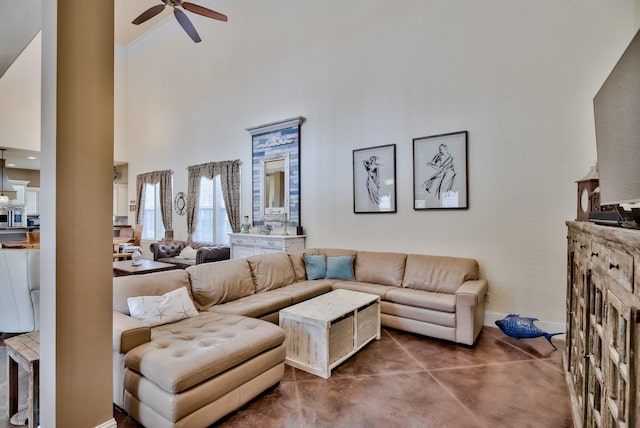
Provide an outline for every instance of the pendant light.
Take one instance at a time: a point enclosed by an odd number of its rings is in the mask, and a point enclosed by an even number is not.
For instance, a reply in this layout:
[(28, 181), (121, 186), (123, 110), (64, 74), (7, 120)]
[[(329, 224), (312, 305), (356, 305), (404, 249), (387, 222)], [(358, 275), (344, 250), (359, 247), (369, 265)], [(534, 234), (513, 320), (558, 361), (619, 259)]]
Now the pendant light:
[(5, 167), (4, 153), (6, 149), (4, 148), (0, 148), (1, 153), (0, 166), (1, 169), (0, 176), (1, 189), (0, 194), (0, 205), (9, 205), (9, 197), (4, 194), (5, 186), (4, 186), (7, 181), (7, 177), (5, 176), (4, 165)]

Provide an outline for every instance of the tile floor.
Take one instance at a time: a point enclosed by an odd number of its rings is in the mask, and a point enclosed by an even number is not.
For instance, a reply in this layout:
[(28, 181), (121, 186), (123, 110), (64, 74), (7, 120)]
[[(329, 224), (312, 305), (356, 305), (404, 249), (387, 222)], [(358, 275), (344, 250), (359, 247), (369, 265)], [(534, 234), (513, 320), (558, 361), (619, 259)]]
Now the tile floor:
[[(332, 377), (325, 380), (287, 366), (284, 379), (280, 383), (252, 401), (240, 410), (219, 421), (215, 427), (433, 427), (441, 428), (508, 427), (555, 428), (572, 427), (568, 394), (561, 366), (561, 352), (553, 350), (544, 338), (518, 340), (507, 337), (496, 328), (485, 327), (474, 347), (470, 348), (390, 329), (384, 329), (381, 340), (373, 342), (333, 371)], [(11, 428), (6, 415), (6, 351), (0, 342), (0, 428)], [(137, 423), (120, 410), (113, 410), (119, 428), (140, 428)], [(27, 378), (23, 376), (20, 387), (25, 388)], [(562, 341), (554, 339), (561, 346)]]

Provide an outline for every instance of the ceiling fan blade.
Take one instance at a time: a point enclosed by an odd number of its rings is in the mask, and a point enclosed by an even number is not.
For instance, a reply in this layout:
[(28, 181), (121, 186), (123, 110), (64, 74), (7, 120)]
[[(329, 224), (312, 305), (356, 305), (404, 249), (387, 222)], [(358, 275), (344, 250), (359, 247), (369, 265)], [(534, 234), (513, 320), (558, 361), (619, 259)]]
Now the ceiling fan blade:
[(195, 28), (190, 21), (184, 12), (174, 7), (174, 14), (177, 20), (187, 34), (191, 37), (193, 41), (197, 43), (201, 41), (200, 37), (197, 32)]
[(183, 1), (182, 4), (183, 8), (189, 11), (203, 16), (222, 21), (227, 22), (228, 19), (226, 15), (220, 13), (199, 5), (192, 3)]
[(157, 15), (163, 11), (166, 5), (164, 3), (159, 5), (154, 6), (148, 9), (132, 21), (133, 24), (138, 25), (148, 20)]

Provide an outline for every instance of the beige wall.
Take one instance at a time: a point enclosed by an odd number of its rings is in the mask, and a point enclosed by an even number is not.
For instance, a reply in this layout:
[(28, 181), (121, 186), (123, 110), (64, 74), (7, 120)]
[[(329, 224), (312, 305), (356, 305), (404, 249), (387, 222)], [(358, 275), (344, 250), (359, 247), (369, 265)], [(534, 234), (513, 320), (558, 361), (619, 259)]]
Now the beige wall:
[[(302, 220), (310, 246), (334, 246), (472, 257), (479, 259), (483, 275), (489, 279), (492, 298), (487, 311), (499, 314), (514, 312), (561, 324), (564, 320), (566, 220), (575, 218), (576, 180), (583, 176), (596, 159), (592, 98), (635, 31), (634, 0), (616, 2), (494, 1), (405, 1), (400, 5), (385, 0), (329, 1), (319, 4), (292, 0), (260, 2), (246, 1), (223, 2), (219, 9), (230, 17), (228, 24), (193, 18), (204, 42), (194, 45), (177, 25), (167, 24), (128, 48), (128, 136), (130, 183), (139, 172), (173, 168), (175, 192), (187, 190), (186, 166), (209, 161), (240, 158), (243, 162), (242, 215), (251, 213), (251, 138), (244, 128), (298, 115), (308, 118), (302, 126), (301, 167)], [(469, 211), (414, 211), (412, 201), (412, 138), (460, 130), (469, 130)], [(397, 214), (354, 215), (352, 197), (352, 149), (397, 143)], [(177, 238), (186, 238), (185, 216), (173, 216)]]
[(36, 151), (40, 151), (40, 134), (41, 54), (41, 48), (42, 38), (39, 32), (7, 71), (0, 79), (0, 146), (25, 149)]
[(11, 180), (17, 180), (26, 181), (30, 182), (26, 185), (29, 187), (40, 187), (40, 170), (34, 170), (14, 168), (6, 168), (5, 170), (8, 178)]

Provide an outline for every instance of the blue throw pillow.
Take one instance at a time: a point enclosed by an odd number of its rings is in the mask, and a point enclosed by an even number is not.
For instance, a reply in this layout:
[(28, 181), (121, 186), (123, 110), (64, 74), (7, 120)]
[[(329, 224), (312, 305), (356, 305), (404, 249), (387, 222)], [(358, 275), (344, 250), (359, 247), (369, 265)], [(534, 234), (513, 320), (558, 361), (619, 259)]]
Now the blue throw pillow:
[(354, 256), (336, 256), (334, 257), (327, 257), (327, 267), (326, 278), (347, 280), (350, 281), (354, 281), (353, 264)]
[(312, 280), (325, 278), (327, 267), (327, 260), (324, 254), (317, 255), (303, 254), (303, 256), (306, 268), (307, 279)]

